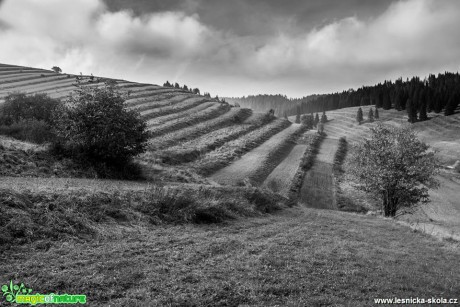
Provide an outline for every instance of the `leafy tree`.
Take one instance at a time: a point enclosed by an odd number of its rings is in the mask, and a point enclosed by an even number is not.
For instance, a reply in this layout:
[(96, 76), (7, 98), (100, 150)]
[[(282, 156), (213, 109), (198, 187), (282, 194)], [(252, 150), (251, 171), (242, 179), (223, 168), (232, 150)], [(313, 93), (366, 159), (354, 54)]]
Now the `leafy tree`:
[(361, 108), (362, 107), (360, 107), (357, 112), (357, 114), (356, 119), (359, 124), (361, 124), (363, 120), (363, 112)]
[(377, 107), (375, 110), (374, 118), (376, 119), (379, 119), (379, 112)]
[(373, 122), (374, 120), (374, 113), (372, 108), (369, 109), (368, 118), (369, 122)]
[(146, 123), (140, 118), (140, 114), (133, 110), (127, 110), (124, 103), (125, 99), (116, 87), (108, 85), (100, 88), (78, 86), (77, 90), (68, 99), (57, 114), (55, 124), (55, 128), (58, 139), (55, 144), (57, 148), (61, 147), (67, 152), (75, 156), (87, 159), (91, 162), (116, 167), (123, 167), (134, 156), (145, 151), (148, 135)]
[(180, 89), (180, 85), (176, 82), (174, 85), (175, 88)]
[(328, 119), (327, 118), (326, 112), (324, 110), (321, 117), (321, 123), (326, 123)]
[(198, 88), (194, 88), (193, 91), (194, 94), (199, 95), (200, 95), (200, 90)]
[(57, 66), (53, 66), (51, 69), (55, 72), (57, 73), (61, 73), (62, 72), (61, 68)]
[(429, 146), (417, 139), (415, 132), (408, 126), (400, 128), (385, 125), (378, 123), (376, 127), (371, 128), (371, 138), (358, 144), (350, 158), (350, 173), (357, 181), (357, 188), (373, 194), (377, 198), (381, 198), (381, 209), (385, 216), (395, 216), (398, 210), (405, 207), (412, 207), (419, 203), (428, 201), (428, 187), (438, 187), (438, 182), (433, 178), (439, 167), (439, 163), (433, 152), (428, 152)]
[(167, 81), (162, 85), (165, 87), (172, 87), (171, 83), (168, 81)]
[(183, 90), (188, 91), (189, 90), (187, 85), (184, 84), (183, 86)]

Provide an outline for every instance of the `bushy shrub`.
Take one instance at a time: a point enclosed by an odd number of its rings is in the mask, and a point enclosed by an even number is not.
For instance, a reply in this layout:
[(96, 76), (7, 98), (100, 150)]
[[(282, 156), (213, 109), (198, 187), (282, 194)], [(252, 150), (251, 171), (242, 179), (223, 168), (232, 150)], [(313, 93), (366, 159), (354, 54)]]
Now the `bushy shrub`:
[(43, 93), (31, 95), (27, 95), (26, 93), (17, 93), (12, 93), (5, 97), (5, 102), (0, 109), (0, 124), (9, 125), (25, 120), (32, 120), (43, 121), (50, 125), (54, 112), (60, 104), (60, 100), (54, 99)]
[(45, 94), (40, 94), (28, 95), (25, 93), (12, 93), (5, 97), (5, 102), (0, 109), (0, 134), (7, 135), (22, 140), (37, 143), (43, 143), (53, 141), (54, 135), (51, 130), (54, 111), (60, 106), (60, 101), (52, 98)]
[(68, 99), (62, 106), (57, 114), (55, 122), (55, 130), (57, 137), (54, 148), (60, 148), (74, 157), (83, 158), (95, 164), (101, 163), (118, 168), (124, 167), (130, 160), (134, 156), (145, 151), (148, 135), (146, 123), (140, 118), (140, 114), (132, 110), (127, 110), (124, 104), (125, 99), (115, 86), (107, 85), (100, 88), (92, 88), (80, 86)]
[(22, 120), (18, 122), (15, 122), (10, 125), (0, 125), (0, 134), (5, 135), (21, 140), (40, 144), (53, 141), (54, 139), (54, 135), (51, 130), (49, 124), (42, 120), (30, 119), (32, 120)]

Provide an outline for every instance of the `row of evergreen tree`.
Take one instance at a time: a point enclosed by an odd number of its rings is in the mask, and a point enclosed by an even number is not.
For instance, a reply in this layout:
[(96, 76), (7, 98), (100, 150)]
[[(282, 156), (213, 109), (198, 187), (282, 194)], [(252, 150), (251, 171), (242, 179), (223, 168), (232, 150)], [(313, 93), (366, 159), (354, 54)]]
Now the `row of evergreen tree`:
[(298, 99), (290, 99), (282, 95), (261, 95), (238, 98), (226, 98), (229, 102), (252, 108), (256, 111), (262, 112), (273, 108), (278, 116), (289, 115), (296, 115), (299, 107), (301, 114), (306, 114), (357, 106), (374, 105), (385, 110), (393, 108), (399, 110), (407, 110), (410, 122), (427, 119), (427, 112), (439, 113), (443, 111), (446, 116), (454, 113), (460, 101), (460, 77), (459, 73), (444, 72), (446, 73), (435, 75), (431, 74), (426, 78), (422, 80), (418, 77), (404, 80), (400, 78), (393, 82), (388, 80), (373, 86), (364, 86), (356, 90), (352, 89), (338, 93), (308, 96)]
[[(189, 87), (186, 85), (185, 84), (181, 87), (179, 83), (176, 82), (173, 84), (168, 81), (167, 81), (162, 85), (165, 87), (167, 87), (181, 89), (184, 91), (187, 91), (197, 95), (201, 95), (199, 88), (195, 88)], [(203, 95), (205, 97), (211, 98), (211, 94), (208, 92), (204, 92)], [(225, 99), (219, 99), (218, 94), (217, 96), (216, 94), (215, 99), (222, 102), (225, 102)]]

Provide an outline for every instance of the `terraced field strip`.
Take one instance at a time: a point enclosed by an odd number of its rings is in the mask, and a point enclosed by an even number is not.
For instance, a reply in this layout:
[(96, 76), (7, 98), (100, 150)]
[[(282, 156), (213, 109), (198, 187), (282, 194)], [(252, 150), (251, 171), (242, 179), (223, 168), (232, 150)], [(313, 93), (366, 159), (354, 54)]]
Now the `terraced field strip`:
[(191, 109), (205, 103), (209, 103), (213, 104), (216, 102), (212, 102), (205, 98), (201, 97), (192, 97), (184, 99), (183, 101), (178, 101), (170, 105), (167, 105), (160, 108), (155, 108), (140, 112), (143, 119), (146, 120), (149, 126), (161, 123), (162, 122), (159, 118), (173, 113), (177, 113)]
[(237, 124), (243, 122), (252, 114), (252, 110), (233, 107), (227, 112), (216, 118), (201, 122), (193, 126), (189, 127), (154, 138), (149, 140), (149, 146), (150, 150), (155, 151), (167, 148), (168, 147), (183, 142), (197, 138), (210, 132), (233, 124)]
[(154, 97), (161, 94), (166, 93), (177, 95), (183, 95), (187, 94), (191, 96), (193, 95), (192, 93), (179, 91), (173, 91), (167, 88), (157, 88), (153, 89), (143, 90), (140, 89), (136, 92), (132, 92), (132, 90), (130, 89), (122, 89), (129, 93), (129, 97), (127, 101), (129, 103), (132, 99), (134, 102), (142, 100), (142, 98), (149, 98)]
[(244, 125), (235, 125), (219, 129), (187, 142), (171, 147), (166, 150), (155, 152), (156, 159), (161, 159), (163, 163), (174, 164), (187, 163), (195, 160), (202, 155), (219, 147), (228, 142), (238, 138), (243, 135), (257, 128), (257, 125), (252, 125), (246, 124)]
[(41, 74), (36, 72), (32, 73), (28, 73), (14, 74), (1, 75), (0, 73), (0, 84), (4, 85), (5, 84), (23, 81), (46, 78), (56, 77), (57, 75), (54, 73)]
[(206, 120), (217, 117), (229, 111), (230, 107), (228, 104), (214, 103), (214, 106), (208, 108), (199, 112), (183, 117), (175, 121), (169, 122), (156, 126), (149, 127), (148, 130), (150, 131), (151, 137), (155, 137), (174, 131), (187, 127), (189, 127)]
[(292, 181), (296, 174), (305, 152), (308, 148), (308, 145), (304, 144), (299, 144), (294, 146), (294, 147), (289, 154), (269, 175), (265, 180), (262, 185), (262, 186), (267, 188), (288, 198)]
[(247, 178), (254, 184), (260, 185), (285, 156), (287, 156), (295, 144), (294, 140), (299, 134), (305, 131), (305, 126), (298, 124), (291, 124), (290, 126), (274, 135), (262, 144), (252, 150), (230, 165), (218, 171), (211, 176), (211, 179), (221, 184), (232, 185), (240, 184), (243, 180)]
[(334, 156), (338, 147), (338, 139), (327, 138), (323, 140), (321, 145), (313, 167), (308, 171), (304, 179), (300, 192), (300, 197), (299, 201), (303, 204), (308, 207), (323, 209), (337, 209), (336, 200), (334, 194), (333, 168)]
[(182, 102), (186, 99), (191, 98), (197, 96), (191, 95), (179, 95), (161, 95), (144, 100), (139, 104), (134, 105), (132, 104), (127, 105), (128, 108), (141, 112), (154, 109), (172, 105), (177, 103)]
[(227, 143), (217, 149), (206, 154), (201, 159), (189, 167), (195, 168), (198, 173), (208, 176), (229, 164), (247, 152), (257, 147), (269, 139), (274, 135), (291, 125), (289, 121), (282, 119), (274, 119), (261, 127), (237, 139)]
[(55, 76), (47, 76), (36, 78), (29, 79), (18, 81), (14, 81), (7, 83), (2, 83), (1, 87), (2, 91), (5, 90), (9, 90), (13, 89), (16, 90), (19, 88), (27, 88), (31, 87), (38, 86), (53, 84), (61, 84), (65, 83), (70, 84), (75, 83), (75, 80), (71, 78), (67, 78), (61, 75)]
[(147, 126), (150, 127), (161, 125), (165, 123), (191, 115), (191, 114), (200, 112), (213, 107), (216, 107), (218, 103), (211, 101), (207, 101), (207, 98), (204, 99), (200, 97), (194, 99), (190, 103), (181, 108), (166, 110), (166, 112), (161, 112), (163, 111), (156, 112), (157, 116), (147, 121)]

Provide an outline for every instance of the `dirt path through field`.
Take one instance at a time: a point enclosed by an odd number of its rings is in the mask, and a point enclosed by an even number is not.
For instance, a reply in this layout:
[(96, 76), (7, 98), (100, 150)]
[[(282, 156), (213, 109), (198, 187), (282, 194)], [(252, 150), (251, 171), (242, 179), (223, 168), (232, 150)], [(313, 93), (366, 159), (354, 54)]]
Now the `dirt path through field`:
[[(278, 133), (262, 144), (241, 157), (242, 158), (228, 166), (220, 170), (210, 177), (211, 179), (221, 184), (234, 185), (249, 177), (261, 168), (267, 167), (267, 165), (271, 165), (273, 161), (269, 161), (270, 153), (284, 142), (302, 127), (298, 124), (292, 124), (292, 125)], [(276, 161), (278, 165), (280, 161)], [(288, 149), (290, 151), (292, 147)]]
[(301, 188), (299, 201), (307, 207), (323, 209), (337, 209), (336, 202), (334, 195), (334, 186), (332, 170), (334, 156), (338, 146), (338, 139), (327, 138), (323, 140), (321, 145), (314, 164), (312, 168), (307, 173)]

